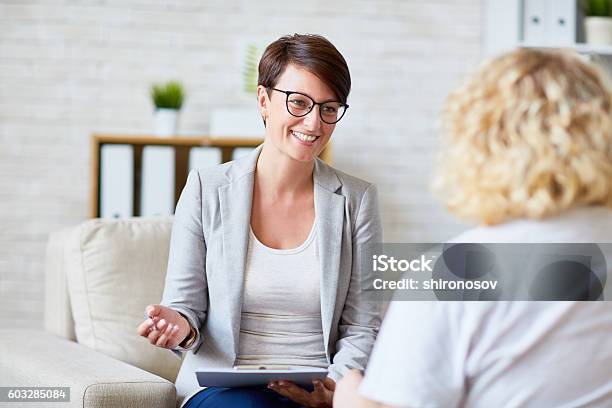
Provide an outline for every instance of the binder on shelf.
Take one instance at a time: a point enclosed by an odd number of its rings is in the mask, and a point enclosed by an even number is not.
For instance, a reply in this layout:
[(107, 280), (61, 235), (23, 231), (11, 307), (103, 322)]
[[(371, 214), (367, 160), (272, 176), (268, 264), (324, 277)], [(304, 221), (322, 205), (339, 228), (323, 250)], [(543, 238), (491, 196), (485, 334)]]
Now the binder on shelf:
[(174, 211), (174, 150), (172, 147), (158, 146), (147, 146), (143, 148), (141, 182), (141, 194), (140, 216), (172, 215)]
[(195, 168), (205, 168), (214, 166), (221, 163), (221, 151), (218, 149), (206, 147), (194, 147), (190, 149), (189, 160), (189, 169), (190, 171)]
[(124, 218), (133, 216), (133, 192), (132, 188), (133, 172), (133, 152), (131, 146), (121, 145), (106, 145), (101, 147), (100, 176), (100, 218)]
[[(92, 149), (94, 156), (94, 167), (91, 172), (95, 187), (92, 191), (91, 202), (91, 213), (93, 217), (120, 218), (139, 216), (170, 215), (175, 211), (175, 200), (185, 186), (174, 183), (184, 184), (186, 171), (198, 167), (207, 167), (217, 165), (223, 160), (232, 160), (226, 155), (235, 149), (259, 143), (259, 140), (245, 140), (239, 137), (229, 138), (221, 143), (211, 143), (216, 147), (211, 147), (206, 139), (192, 138), (183, 138), (173, 142), (159, 144), (158, 139), (149, 137), (137, 138), (130, 136), (105, 135), (93, 134)], [(238, 151), (235, 158), (251, 149)], [(133, 185), (135, 177), (139, 185)], [(186, 157), (186, 152), (190, 152), (190, 156)]]
[[(214, 137), (233, 136), (231, 137), (262, 138), (265, 134), (265, 128), (262, 121), (261, 114), (255, 104), (251, 106), (238, 108), (222, 108), (214, 109), (211, 114), (210, 135)], [(233, 150), (232, 161), (250, 153), (254, 148), (244, 147), (242, 148), (236, 148)], [(217, 163), (221, 162), (220, 155)]]
[(541, 45), (546, 43), (548, 27), (546, 26), (549, 24), (548, 17), (548, 0), (523, 0), (523, 43), (530, 45)]
[(571, 46), (576, 43), (577, 33), (577, 4), (576, 0), (523, 0), (523, 17), (522, 21), (523, 43), (529, 46)]
[(483, 47), (484, 55), (489, 56), (497, 55), (502, 52), (513, 50), (518, 42), (522, 41), (522, 2), (518, 0), (485, 0), (484, 5), (484, 20)]
[(233, 156), (232, 159), (235, 160), (246, 155), (247, 155), (255, 149), (253, 148), (246, 147), (242, 147), (240, 148), (235, 148), (233, 152)]
[(550, 2), (551, 8), (550, 7), (551, 25), (550, 34), (548, 43), (551, 45), (560, 46), (570, 46), (577, 42), (577, 17), (578, 13), (576, 0), (555, 0)]
[[(190, 171), (195, 168), (205, 168), (214, 166), (221, 163), (221, 153), (220, 149), (205, 147), (195, 147), (190, 150), (189, 161), (189, 169)], [(234, 148), (233, 152), (232, 161), (246, 155), (251, 152), (254, 148), (246, 147), (240, 147), (238, 148)]]

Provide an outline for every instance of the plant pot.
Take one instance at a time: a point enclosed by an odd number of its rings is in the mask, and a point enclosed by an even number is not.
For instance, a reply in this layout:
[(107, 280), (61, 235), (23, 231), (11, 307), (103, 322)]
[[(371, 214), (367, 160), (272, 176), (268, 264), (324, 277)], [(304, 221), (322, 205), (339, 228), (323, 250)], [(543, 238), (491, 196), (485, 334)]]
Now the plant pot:
[(165, 137), (169, 136), (176, 135), (178, 131), (178, 115), (179, 111), (175, 109), (158, 108), (155, 112), (154, 117), (154, 121), (155, 125), (154, 132), (156, 136), (160, 136)]
[(593, 45), (608, 45), (612, 44), (612, 18), (608, 17), (585, 17), (585, 25), (586, 43)]

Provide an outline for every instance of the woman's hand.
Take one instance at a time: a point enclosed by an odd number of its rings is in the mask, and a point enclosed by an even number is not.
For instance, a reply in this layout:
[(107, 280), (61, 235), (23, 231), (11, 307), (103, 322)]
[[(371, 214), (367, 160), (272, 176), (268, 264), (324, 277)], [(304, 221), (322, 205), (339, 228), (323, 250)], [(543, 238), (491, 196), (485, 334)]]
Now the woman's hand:
[(151, 344), (164, 348), (171, 349), (177, 346), (190, 334), (191, 330), (189, 322), (179, 313), (176, 310), (157, 304), (147, 306), (146, 311), (149, 318), (139, 325), (137, 330), (139, 335), (148, 339)]
[(336, 383), (330, 378), (325, 378), (325, 381), (317, 380), (313, 380), (314, 390), (309, 392), (293, 383), (288, 381), (272, 381), (267, 387), (299, 404), (305, 407), (314, 408), (322, 407), (323, 408), (332, 407), (333, 398)]

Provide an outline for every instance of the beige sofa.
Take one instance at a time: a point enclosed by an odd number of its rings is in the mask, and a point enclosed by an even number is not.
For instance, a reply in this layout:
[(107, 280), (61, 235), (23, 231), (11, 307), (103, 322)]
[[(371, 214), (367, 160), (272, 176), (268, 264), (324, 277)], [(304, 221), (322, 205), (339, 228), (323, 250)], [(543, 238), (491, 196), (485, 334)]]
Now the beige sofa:
[(174, 383), (181, 361), (172, 352), (152, 346), (136, 333), (137, 325), (142, 322), (145, 305), (161, 301), (168, 255), (172, 217), (151, 217), (119, 220), (92, 219), (76, 226), (51, 234), (46, 253), (44, 329), (32, 330), (0, 329), (0, 386), (57, 386), (70, 387), (70, 403), (28, 403), (27, 406), (96, 407), (175, 407), (177, 403)]

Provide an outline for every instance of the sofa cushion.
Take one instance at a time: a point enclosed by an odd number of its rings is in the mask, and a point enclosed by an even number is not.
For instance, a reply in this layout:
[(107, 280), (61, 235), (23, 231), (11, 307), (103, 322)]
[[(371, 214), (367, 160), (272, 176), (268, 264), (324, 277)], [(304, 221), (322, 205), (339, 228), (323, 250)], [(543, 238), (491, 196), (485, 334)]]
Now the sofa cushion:
[(13, 408), (21, 407), (102, 408), (120, 407), (125, 408), (176, 408), (176, 390), (173, 384), (158, 376), (92, 350), (87, 347), (42, 331), (0, 328), (0, 383), (4, 386), (29, 386), (38, 385), (64, 387), (69, 387), (69, 402), (41, 402), (37, 404), (1, 403), (0, 407)]
[(158, 375), (171, 381), (175, 380), (181, 361), (170, 351), (153, 346), (137, 334), (137, 327), (143, 320), (144, 308), (151, 303), (158, 303), (162, 297), (167, 265), (172, 221), (172, 216), (120, 219), (94, 219), (84, 222), (74, 229), (68, 237), (65, 249), (66, 274), (77, 341), (93, 349)]

